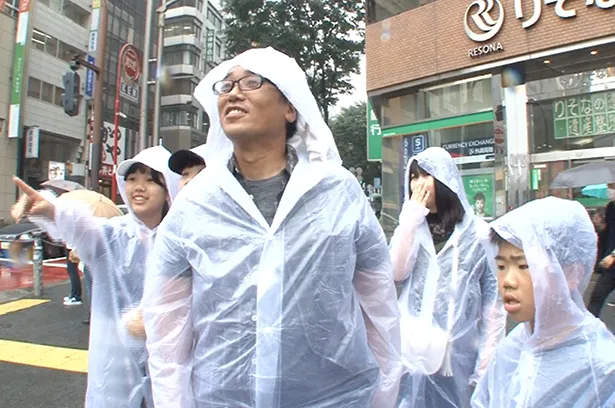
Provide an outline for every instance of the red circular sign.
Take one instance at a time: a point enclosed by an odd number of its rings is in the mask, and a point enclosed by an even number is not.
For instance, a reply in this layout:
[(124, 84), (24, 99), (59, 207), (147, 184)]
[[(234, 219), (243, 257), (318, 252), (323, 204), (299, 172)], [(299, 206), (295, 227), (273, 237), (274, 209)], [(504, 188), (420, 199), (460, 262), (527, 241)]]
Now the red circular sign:
[(141, 66), (138, 53), (135, 47), (129, 45), (125, 50), (122, 57), (122, 65), (125, 76), (133, 81), (137, 81), (140, 76)]

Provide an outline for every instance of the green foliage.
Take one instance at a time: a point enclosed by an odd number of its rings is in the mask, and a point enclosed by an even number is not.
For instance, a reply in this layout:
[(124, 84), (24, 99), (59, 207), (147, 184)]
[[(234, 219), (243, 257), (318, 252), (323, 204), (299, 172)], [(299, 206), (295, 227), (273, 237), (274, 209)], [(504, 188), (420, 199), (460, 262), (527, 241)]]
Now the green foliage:
[(364, 19), (365, 13), (363, 0), (228, 0), (224, 3), (227, 16), (225, 30), (226, 51), (229, 58), (250, 48), (271, 46), (293, 57), (306, 72), (309, 85), (327, 122), (329, 121), (329, 108), (337, 103), (339, 95), (351, 92), (353, 88), (348, 75), (359, 72), (360, 57), (364, 50)]
[(367, 161), (367, 137), (366, 106), (366, 102), (361, 102), (347, 108), (342, 109), (341, 113), (332, 119), (330, 126), (336, 142), (344, 167), (348, 168), (353, 167), (361, 167), (363, 170), (363, 178), (367, 184), (373, 184), (374, 177), (381, 177), (381, 172), (380, 163)]

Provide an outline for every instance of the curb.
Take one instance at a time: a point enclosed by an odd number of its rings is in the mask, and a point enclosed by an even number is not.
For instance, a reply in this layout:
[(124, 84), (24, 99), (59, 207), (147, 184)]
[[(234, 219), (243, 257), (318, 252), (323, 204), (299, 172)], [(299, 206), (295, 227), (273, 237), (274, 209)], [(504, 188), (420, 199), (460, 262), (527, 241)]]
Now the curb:
[[(17, 289), (4, 291), (0, 291), (0, 304), (7, 303), (12, 301), (19, 300), (25, 298), (35, 298), (33, 292), (33, 288), (28, 288), (24, 289)], [(43, 295), (39, 298), (46, 298), (45, 289), (50, 288), (71, 283), (69, 279), (62, 281), (57, 281), (43, 286)]]

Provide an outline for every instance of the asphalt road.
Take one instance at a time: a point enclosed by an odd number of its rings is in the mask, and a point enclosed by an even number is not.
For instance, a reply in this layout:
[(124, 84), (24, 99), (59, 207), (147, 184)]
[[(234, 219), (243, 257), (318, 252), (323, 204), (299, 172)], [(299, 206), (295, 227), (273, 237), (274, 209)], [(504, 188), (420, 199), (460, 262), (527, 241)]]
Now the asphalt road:
[[(43, 299), (49, 302), (4, 314), (0, 304), (0, 355), (4, 361), (0, 361), (0, 407), (5, 408), (82, 408), (85, 395), (87, 374), (83, 372), (87, 364), (87, 355), (89, 326), (82, 323), (88, 316), (87, 305), (66, 307), (62, 303), (63, 298), (67, 293), (69, 285), (64, 284), (48, 288)], [(6, 362), (7, 357), (11, 360), (23, 363)], [(8, 300), (5, 292), (3, 301)], [(77, 361), (69, 362), (70, 358)], [(20, 304), (16, 302), (9, 304)]]
[[(44, 303), (14, 311), (6, 312), (7, 305), (19, 305), (20, 301), (14, 302), (9, 293), (0, 293), (0, 353), (0, 408), (82, 408), (85, 395), (87, 358), (88, 326), (81, 322), (88, 316), (87, 306), (63, 307), (62, 300), (69, 288), (68, 283), (56, 286), (48, 288), (43, 299)], [(605, 306), (602, 317), (611, 330), (615, 332), (615, 306)], [(13, 292), (13, 297), (23, 297), (26, 292)], [(586, 298), (593, 287), (593, 281), (588, 290)], [(615, 302), (615, 293), (610, 299)], [(509, 327), (514, 326), (514, 322), (510, 321)], [(38, 352), (40, 359), (35, 356)]]

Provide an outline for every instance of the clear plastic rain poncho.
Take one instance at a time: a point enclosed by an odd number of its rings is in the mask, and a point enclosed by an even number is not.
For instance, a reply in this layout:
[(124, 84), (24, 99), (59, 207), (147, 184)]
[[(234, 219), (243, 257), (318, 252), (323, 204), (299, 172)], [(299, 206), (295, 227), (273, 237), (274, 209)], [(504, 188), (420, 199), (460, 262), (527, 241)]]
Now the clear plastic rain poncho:
[(472, 400), (472, 406), (479, 408), (531, 408), (554, 407), (579, 408), (615, 408), (615, 339), (602, 322), (587, 311), (583, 301), (583, 294), (588, 285), (594, 268), (597, 240), (595, 231), (586, 210), (580, 203), (556, 198), (547, 198), (531, 202), (505, 215), (491, 224), (493, 229), (505, 240), (524, 251), (532, 281), (535, 307), (535, 320), (533, 333), (529, 322), (517, 325), (499, 345), (485, 375), (479, 383)]
[[(324, 122), (301, 69), (293, 59), (269, 48), (250, 50), (212, 70), (195, 91), (196, 98), (205, 106), (212, 122), (207, 145), (220, 160), (208, 160), (207, 167), (184, 188), (161, 227), (156, 242), (146, 288), (144, 313), (155, 403), (157, 408), (214, 407), (294, 408), (305, 407), (393, 407), (399, 382), (399, 317), (388, 249), (383, 232), (356, 179), (342, 167), (330, 130)], [(291, 140), (299, 156), (271, 226), (226, 166), (234, 148), (221, 129), (212, 84), (238, 65), (273, 81), (299, 112), (297, 135)]]
[[(142, 299), (147, 259), (156, 231), (148, 228), (129, 210), (127, 215), (110, 219), (94, 218), (86, 205), (78, 202), (56, 201), (56, 211), (55, 222), (33, 217), (35, 222), (47, 230), (54, 237), (62, 240), (75, 249), (92, 275), (92, 299), (89, 347), (88, 380), (85, 407), (90, 408), (141, 408), (143, 399), (152, 408), (151, 387), (147, 373), (147, 358), (144, 339), (132, 337), (126, 329), (127, 314), (136, 308)], [(160, 145), (140, 152), (131, 161), (141, 163), (162, 173), (171, 194), (177, 191), (178, 178), (168, 168), (169, 152)], [(123, 177), (117, 177), (118, 189), (126, 204), (125, 182)]]
[[(396, 268), (403, 268), (405, 278), (399, 300), (401, 318), (402, 354), (409, 373), (402, 380), (399, 399), (400, 407), (428, 408), (467, 407), (470, 401), (470, 390), (484, 372), (497, 343), (505, 335), (505, 313), (497, 301), (497, 284), (495, 272), (488, 261), (483, 243), (478, 239), (487, 228), (485, 223), (474, 215), (466, 196), (460, 174), (451, 156), (442, 148), (432, 147), (412, 158), (408, 164), (405, 181), (405, 201), (398, 226), (391, 241), (391, 252)], [(437, 254), (426, 217), (429, 210), (409, 198), (410, 167), (414, 160), (428, 173), (441, 182), (457, 195), (465, 212), (463, 220), (457, 224), (452, 234), (441, 250)]]

